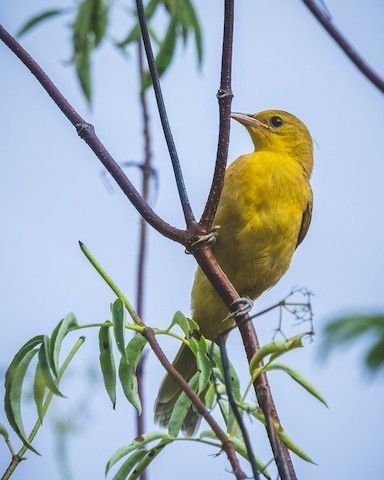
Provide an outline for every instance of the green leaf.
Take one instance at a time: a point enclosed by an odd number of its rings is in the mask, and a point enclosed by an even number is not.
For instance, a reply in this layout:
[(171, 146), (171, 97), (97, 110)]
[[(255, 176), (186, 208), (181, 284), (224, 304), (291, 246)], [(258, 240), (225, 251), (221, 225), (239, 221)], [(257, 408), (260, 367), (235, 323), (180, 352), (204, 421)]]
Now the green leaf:
[[(236, 401), (240, 402), (242, 398), (240, 386), (240, 381), (238, 376), (231, 362), (229, 362), (229, 374), (231, 385), (232, 392)], [(215, 364), (219, 370), (220, 375), (215, 368), (213, 373), (217, 372), (216, 373), (217, 378), (225, 385), (224, 374), (224, 370), (221, 359), (220, 350), (218, 346), (215, 344), (212, 353), (213, 359)]]
[[(179, 395), (179, 396), (176, 402), (171, 415), (168, 426), (168, 432), (171, 437), (177, 437), (179, 433), (182, 426), (184, 420), (192, 404), (191, 400), (184, 391)], [(188, 383), (195, 390), (196, 390), (198, 383), (199, 372), (196, 372), (195, 374)]]
[(70, 313), (64, 317), (55, 328), (52, 333), (49, 344), (49, 352), (51, 367), (53, 372), (56, 377), (58, 376), (59, 366), (59, 356), (63, 339), (72, 328), (78, 326), (76, 316), (72, 313)]
[(61, 397), (65, 397), (59, 390), (56, 385), (53, 377), (51, 373), (51, 363), (49, 355), (49, 337), (45, 335), (43, 338), (43, 342), (40, 347), (38, 356), (41, 373), (43, 379), (47, 388), (53, 393)]
[(315, 465), (317, 465), (299, 446), (295, 444), (292, 440), (284, 431), (280, 430), (277, 432), (278, 436), (283, 443), (284, 443), (286, 447), (297, 455), (304, 460)]
[(214, 385), (212, 383), (207, 390), (204, 401), (205, 401), (206, 406), (208, 409), (212, 409), (214, 404), (216, 400), (216, 390)]
[(108, 14), (109, 6), (107, 0), (93, 0), (93, 9), (91, 19), (91, 29), (95, 36), (95, 47), (97, 47), (101, 42), (104, 39), (108, 23)]
[(144, 348), (147, 342), (146, 338), (139, 333), (137, 333), (129, 342), (126, 348), (126, 354), (128, 361), (129, 365), (136, 369), (136, 368), (141, 356), (143, 348)]
[(113, 480), (125, 480), (127, 479), (129, 474), (135, 466), (148, 452), (147, 450), (143, 449), (139, 449), (131, 454), (128, 458), (119, 469), (118, 471), (113, 478)]
[(142, 411), (141, 401), (139, 396), (138, 389), (137, 378), (135, 372), (135, 368), (129, 364), (125, 356), (122, 356), (120, 361), (119, 368), (119, 376), (123, 391), (125, 395), (128, 400), (136, 409), (140, 416)]
[(375, 343), (373, 345), (367, 353), (366, 356), (366, 364), (369, 369), (373, 372), (377, 371), (380, 368), (384, 367), (384, 338), (381, 338)]
[(137, 480), (147, 468), (164, 448), (168, 444), (174, 440), (169, 439), (167, 440), (162, 440), (155, 446), (151, 448), (148, 452), (139, 462), (127, 480)]
[(174, 315), (171, 323), (167, 329), (167, 331), (170, 331), (174, 325), (178, 325), (182, 330), (185, 336), (188, 337), (190, 329), (188, 320), (182, 312), (178, 311), (176, 311)]
[(44, 397), (46, 386), (41, 369), (40, 363), (37, 363), (34, 380), (34, 385), (33, 389), (34, 395), (34, 399), (38, 414), (41, 424), (43, 421), (43, 407)]
[(336, 347), (347, 345), (353, 342), (361, 342), (369, 345), (365, 355), (365, 365), (373, 374), (384, 367), (384, 314), (381, 313), (373, 314), (349, 315), (341, 317), (329, 323), (324, 330), (323, 342), (321, 346), (323, 354), (327, 354), (332, 349)]
[(277, 370), (281, 370), (285, 372), (290, 375), (293, 380), (294, 380), (312, 395), (327, 407), (328, 406), (325, 400), (317, 389), (300, 374), (296, 370), (289, 366), (284, 364), (276, 363), (266, 365), (265, 370), (268, 371)]
[(249, 367), (250, 373), (254, 379), (254, 373), (259, 371), (259, 365), (268, 355), (272, 355), (269, 361), (272, 361), (278, 357), (286, 352), (297, 348), (302, 347), (302, 339), (307, 333), (303, 333), (285, 340), (271, 342), (261, 347), (256, 353), (251, 360)]
[(25, 432), (21, 415), (21, 402), (22, 386), (26, 371), (31, 361), (39, 350), (38, 348), (32, 349), (29, 348), (38, 337), (35, 337), (31, 340), (20, 349), (7, 371), (6, 375), (4, 404), (7, 417), (10, 425), (19, 437), (25, 446), (35, 453), (40, 455), (29, 442)]
[(116, 404), (116, 370), (114, 361), (110, 331), (108, 326), (101, 326), (99, 333), (99, 346), (100, 352), (99, 359), (104, 382), (105, 387), (114, 408)]
[(203, 336), (201, 336), (198, 342), (198, 349), (196, 358), (197, 362), (197, 366), (199, 373), (198, 384), (198, 388), (197, 393), (200, 394), (206, 387), (208, 383), (211, 373), (211, 368), (210, 361), (207, 354), (208, 350), (207, 342)]
[(136, 450), (141, 448), (147, 444), (155, 440), (162, 439), (168, 439), (169, 435), (164, 432), (149, 432), (151, 433), (146, 433), (137, 438), (130, 444), (126, 446), (120, 447), (112, 456), (106, 465), (105, 474), (106, 477), (113, 465), (121, 459), (130, 453)]
[(126, 358), (125, 340), (124, 340), (126, 317), (126, 313), (124, 304), (121, 298), (117, 298), (111, 307), (113, 328), (115, 338), (118, 349), (122, 356)]
[(184, 40), (186, 42), (188, 31), (193, 30), (198, 58), (199, 65), (201, 64), (203, 55), (202, 42), (202, 35), (200, 25), (196, 13), (192, 4), (189, 0), (182, 0), (179, 10), (180, 15), (179, 17), (183, 27), (184, 36)]
[(69, 9), (52, 9), (43, 12), (29, 19), (20, 29), (15, 36), (20, 37), (44, 21), (51, 18), (67, 12)]
[(9, 439), (9, 435), (7, 430), (5, 426), (0, 422), (0, 435), (4, 437), (5, 441), (8, 441)]
[(43, 341), (44, 335), (39, 335), (34, 337), (25, 343), (20, 349), (15, 356), (7, 370), (5, 378), (5, 388), (9, 388), (11, 383), (13, 380), (14, 373), (18, 367), (19, 364), (28, 352), (34, 349), (38, 345), (40, 345)]

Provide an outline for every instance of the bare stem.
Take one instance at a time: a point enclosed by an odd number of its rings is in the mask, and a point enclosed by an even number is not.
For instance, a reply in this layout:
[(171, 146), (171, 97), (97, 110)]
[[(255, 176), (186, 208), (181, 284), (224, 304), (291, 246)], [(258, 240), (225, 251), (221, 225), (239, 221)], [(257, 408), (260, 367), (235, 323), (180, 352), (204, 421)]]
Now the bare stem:
[[(145, 91), (141, 88), (144, 76), (143, 54), (142, 42), (140, 38), (137, 43), (138, 57), (138, 65), (140, 84), (140, 99), (142, 115), (144, 144), (144, 161), (142, 164), (142, 194), (144, 201), (148, 202), (149, 197), (150, 181), (152, 174), (152, 167), (151, 162), (152, 158), (151, 147), (151, 141), (147, 100)], [(147, 250), (147, 223), (142, 216), (140, 222), (140, 231), (139, 250), (137, 270), (137, 300), (136, 305), (138, 317), (143, 318), (144, 314), (143, 309), (144, 309), (145, 269)], [(145, 432), (144, 381), (145, 354), (143, 352), (138, 363), (136, 372), (138, 388), (138, 393), (142, 403), (142, 414), (136, 413), (136, 420), (137, 436), (139, 437)], [(140, 480), (146, 480), (148, 472), (144, 469), (140, 476)]]
[(384, 81), (365, 61), (362, 57), (349, 42), (346, 37), (342, 34), (329, 18), (323, 13), (314, 0), (303, 0), (304, 3), (319, 22), (336, 42), (354, 64), (364, 75), (367, 78), (384, 94)]
[(144, 9), (142, 0), (136, 0), (136, 5), (143, 41), (155, 94), (158, 106), (159, 113), (163, 129), (175, 176), (177, 186), (182, 206), (187, 227), (197, 224), (191, 208), (184, 181), (176, 148), (170, 126), (163, 97), (158, 74), (152, 48), (146, 21)]
[(228, 151), (230, 131), (230, 121), (231, 105), (233, 96), (231, 88), (232, 74), (232, 58), (233, 36), (234, 14), (234, 0), (225, 0), (223, 43), (220, 87), (217, 94), (219, 105), (219, 134), (217, 151), (215, 169), (210, 191), (200, 223), (206, 231), (211, 227), (217, 208), (224, 182)]

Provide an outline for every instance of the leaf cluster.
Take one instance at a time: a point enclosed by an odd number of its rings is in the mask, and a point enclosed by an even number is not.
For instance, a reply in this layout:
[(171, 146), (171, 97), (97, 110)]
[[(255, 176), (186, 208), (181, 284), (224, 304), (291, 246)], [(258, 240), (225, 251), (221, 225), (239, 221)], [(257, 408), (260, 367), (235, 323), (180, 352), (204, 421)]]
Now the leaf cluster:
[[(113, 14), (112, 10), (116, 4), (111, 0), (83, 0), (74, 8), (60, 8), (46, 10), (29, 19), (18, 31), (18, 36), (23, 35), (46, 21), (65, 15), (71, 15), (72, 43), (73, 52), (71, 62), (73, 64), (83, 92), (89, 103), (92, 97), (91, 59), (95, 49), (101, 45), (103, 41), (109, 40), (108, 34), (108, 27)], [(199, 65), (201, 64), (203, 55), (201, 27), (194, 6), (190, 0), (150, 0), (145, 9), (145, 13), (150, 34), (157, 48), (155, 60), (159, 76), (163, 75), (170, 66), (174, 58), (178, 43), (186, 44), (190, 35), (194, 38)], [(112, 40), (112, 44), (125, 56), (130, 47), (140, 41), (140, 27), (135, 12), (127, 10), (130, 16), (131, 27), (123, 39), (118, 41)], [(158, 12), (166, 16), (166, 26), (164, 35), (158, 35), (155, 26)], [(147, 89), (152, 83), (150, 75), (146, 70), (142, 80), (142, 88)]]
[(346, 346), (353, 343), (365, 343), (369, 345), (364, 356), (364, 362), (366, 367), (373, 375), (383, 371), (384, 367), (384, 314), (380, 313), (364, 314), (346, 315), (335, 319), (327, 324), (323, 332), (322, 353), (326, 354), (337, 347)]

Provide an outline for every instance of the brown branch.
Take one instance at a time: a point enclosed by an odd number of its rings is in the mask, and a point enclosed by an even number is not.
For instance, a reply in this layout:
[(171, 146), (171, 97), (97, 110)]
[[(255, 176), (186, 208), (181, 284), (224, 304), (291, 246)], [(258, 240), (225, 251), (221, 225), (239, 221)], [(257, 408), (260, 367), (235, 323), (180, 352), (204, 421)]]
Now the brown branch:
[[(152, 161), (151, 140), (149, 126), (149, 118), (147, 100), (145, 91), (141, 88), (144, 75), (143, 54), (142, 42), (140, 38), (137, 43), (138, 57), (138, 65), (140, 85), (140, 99), (142, 115), (144, 144), (144, 161), (142, 165), (142, 194), (144, 201), (148, 202), (149, 196), (150, 181), (152, 173), (151, 159)], [(137, 297), (136, 308), (139, 317), (143, 318), (145, 278), (145, 267), (147, 251), (147, 223), (142, 216), (140, 222), (140, 231), (139, 250), (137, 270)], [(136, 372), (138, 388), (138, 393), (142, 403), (142, 411), (141, 416), (137, 411), (136, 418), (136, 422), (137, 436), (140, 437), (145, 432), (144, 399), (144, 377), (145, 353), (143, 353), (139, 360)], [(144, 470), (140, 476), (140, 480), (146, 480), (148, 471)]]
[[(276, 423), (281, 427), (281, 423), (274, 402), (267, 376), (264, 372), (254, 381), (254, 388), (259, 405), (262, 410), (266, 420), (266, 429), (281, 480), (296, 480), (297, 478), (289, 451), (276, 435), (274, 424)], [(205, 246), (193, 252), (196, 259), (205, 274), (227, 306), (231, 311), (235, 311), (239, 307), (231, 305), (240, 298), (238, 292), (234, 288), (221, 268), (209, 247)], [(248, 360), (249, 363), (260, 347), (257, 335), (253, 324), (248, 314), (236, 319)]]
[(240, 466), (233, 444), (228, 438), (226, 434), (220, 427), (209, 412), (205, 405), (197, 394), (190, 386), (187, 381), (183, 378), (169, 361), (157, 341), (152, 329), (146, 326), (144, 332), (141, 333), (147, 340), (158, 359), (167, 371), (178, 383), (191, 400), (200, 414), (207, 422), (214, 432), (221, 443), (222, 447), (226, 454), (232, 466), (236, 479), (241, 480), (245, 480), (246, 477)]
[(319, 9), (314, 0), (303, 0), (304, 3), (319, 22), (355, 65), (383, 94), (384, 92), (384, 81), (365, 61), (344, 36), (326, 15)]
[(114, 159), (101, 142), (95, 133), (93, 126), (86, 122), (69, 103), (50, 79), (37, 63), (15, 39), (0, 24), (0, 38), (23, 63), (37, 79), (52, 99), (76, 129), (80, 137), (85, 140), (92, 150), (116, 181), (119, 186), (144, 219), (158, 231), (167, 237), (184, 245), (185, 239), (185, 232), (168, 224), (152, 210), (150, 206), (146, 203)]
[(200, 223), (205, 230), (209, 230), (212, 224), (217, 208), (224, 182), (228, 152), (230, 129), (230, 120), (231, 106), (233, 95), (231, 88), (232, 74), (232, 56), (233, 36), (234, 14), (234, 0), (225, 0), (224, 23), (221, 72), (220, 87), (217, 96), (219, 104), (219, 134), (217, 151), (215, 169), (210, 191)]

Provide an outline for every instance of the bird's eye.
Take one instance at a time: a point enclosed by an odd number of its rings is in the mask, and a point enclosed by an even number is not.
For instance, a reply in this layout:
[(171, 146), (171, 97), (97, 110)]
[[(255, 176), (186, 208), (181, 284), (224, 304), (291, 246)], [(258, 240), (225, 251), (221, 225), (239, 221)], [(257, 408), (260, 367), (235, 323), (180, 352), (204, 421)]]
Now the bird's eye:
[(279, 127), (283, 125), (284, 123), (283, 119), (282, 118), (278, 116), (275, 116), (271, 118), (270, 122), (273, 127)]

